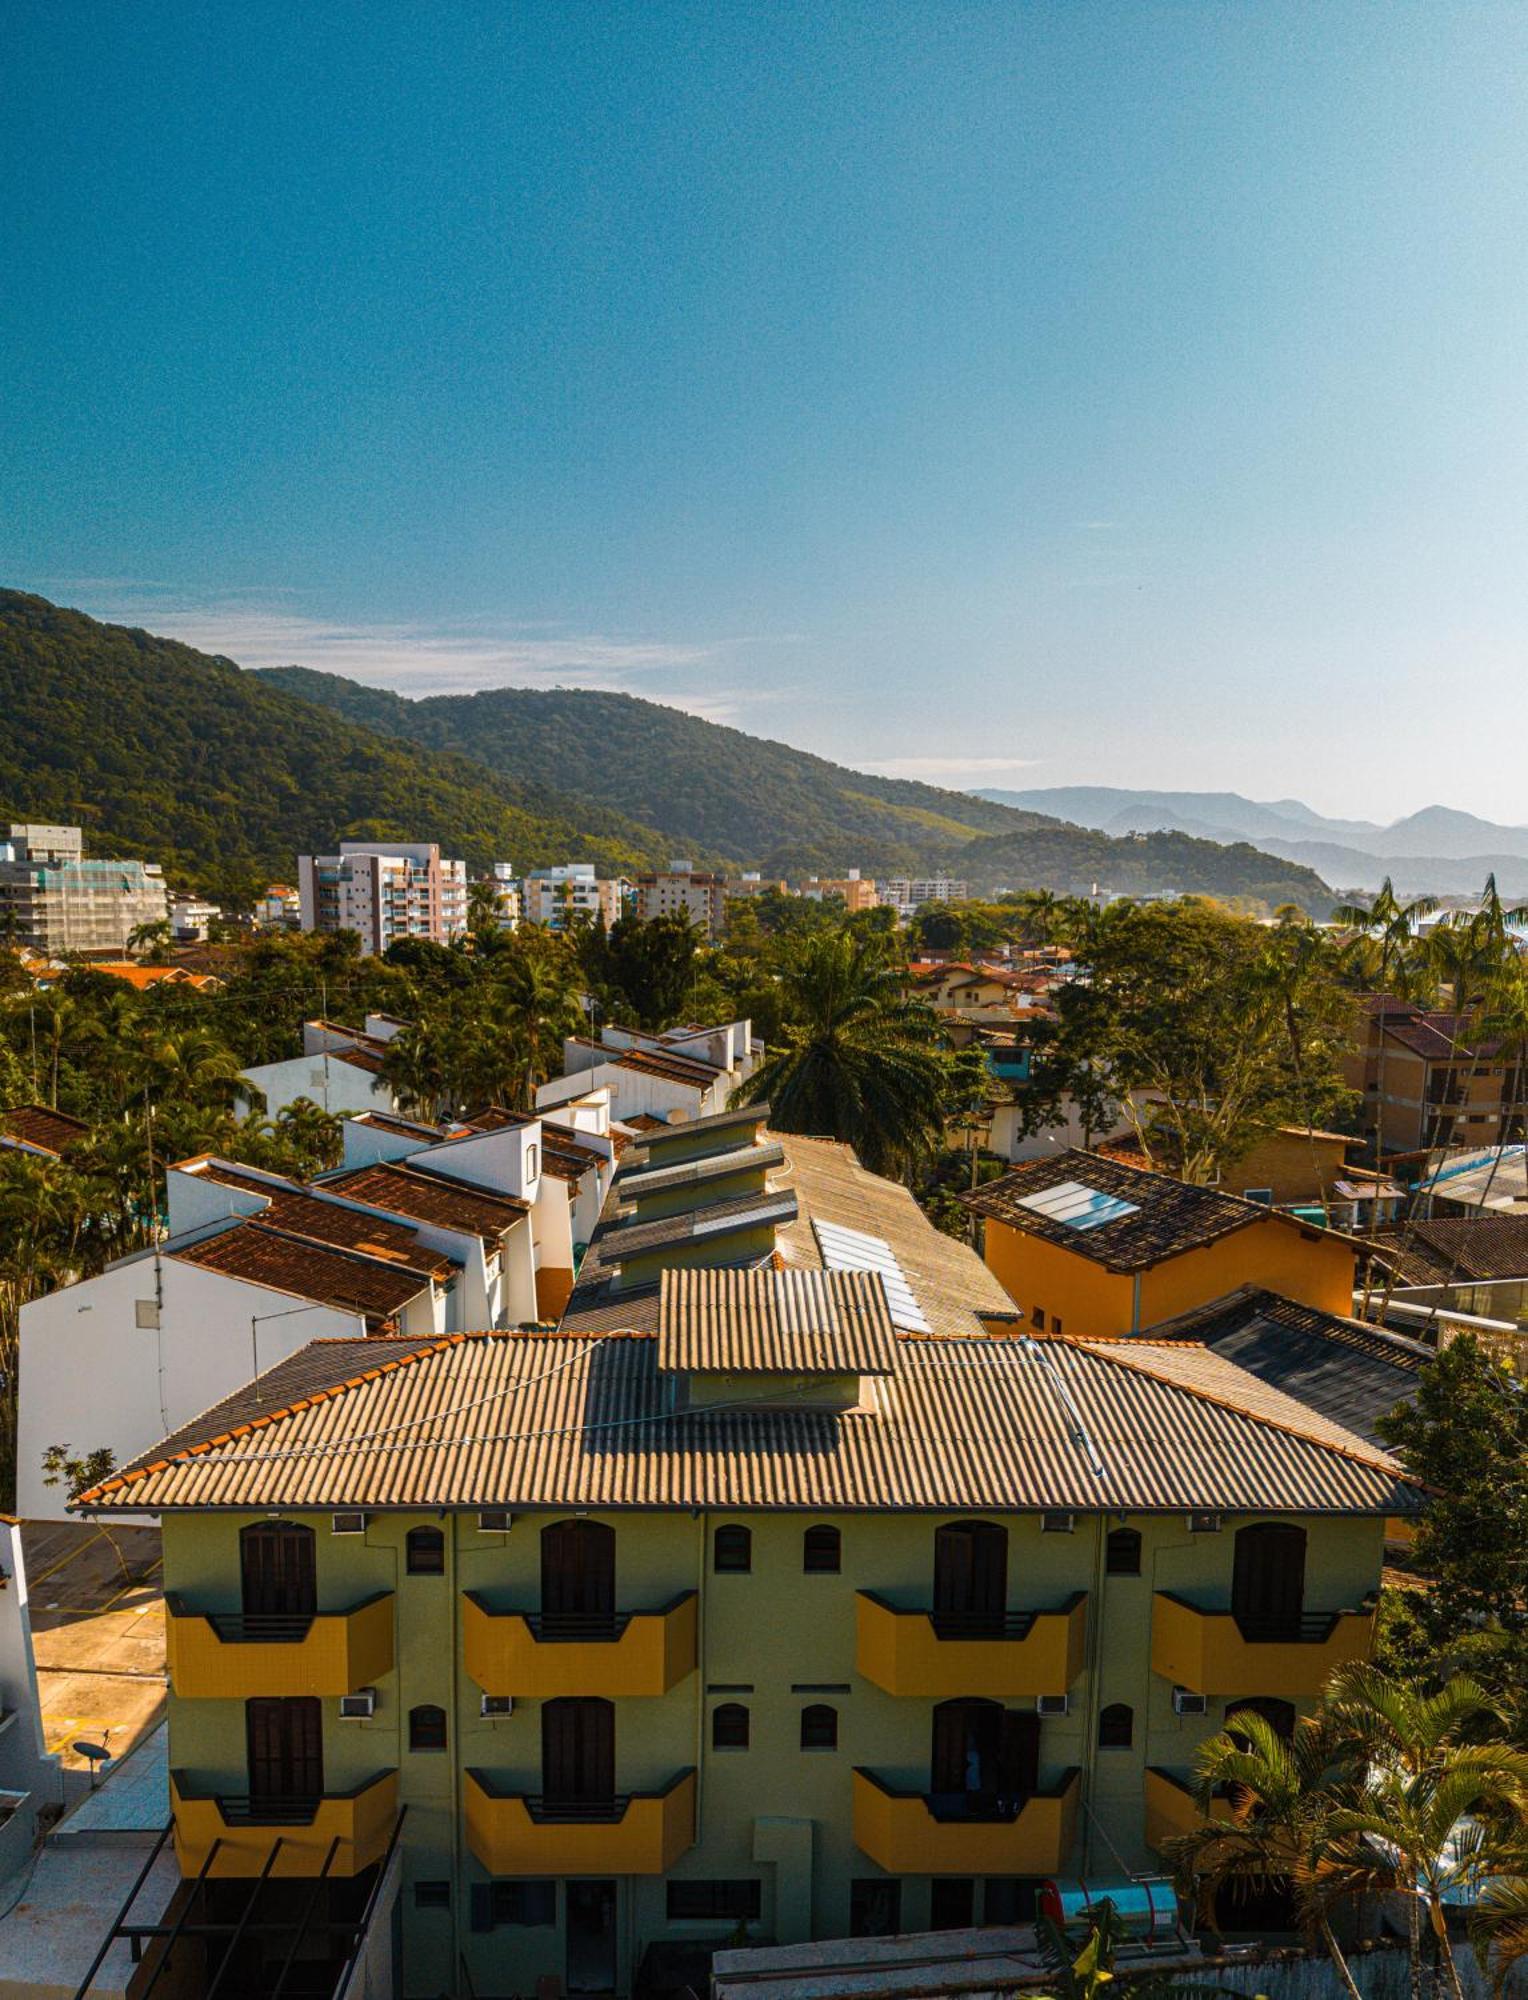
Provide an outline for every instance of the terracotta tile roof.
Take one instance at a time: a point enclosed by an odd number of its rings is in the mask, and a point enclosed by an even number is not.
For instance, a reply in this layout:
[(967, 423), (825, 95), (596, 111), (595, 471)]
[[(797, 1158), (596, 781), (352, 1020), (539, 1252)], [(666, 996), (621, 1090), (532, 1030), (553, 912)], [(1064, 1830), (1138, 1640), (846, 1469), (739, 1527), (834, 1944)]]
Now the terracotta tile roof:
[(260, 1220), (239, 1221), (217, 1234), (165, 1248), (167, 1257), (340, 1308), (380, 1318), (393, 1315), (432, 1284), (429, 1273), (285, 1233)]
[(416, 1220), (479, 1236), (488, 1245), (495, 1248), (504, 1233), (531, 1212), (527, 1203), (506, 1194), (398, 1162), (381, 1162), (325, 1176), (318, 1184), (324, 1188)]
[(335, 1200), (325, 1200), (296, 1183), (272, 1183), (256, 1174), (240, 1172), (238, 1165), (211, 1158), (197, 1170), (200, 1177), (266, 1199), (258, 1220), (282, 1231), (428, 1273), (441, 1282), (448, 1282), (460, 1268), (454, 1260), (421, 1244), (415, 1228), (352, 1209)]
[(146, 966), (131, 962), (92, 961), (88, 966), (89, 970), (107, 975), (140, 990), (146, 990), (161, 983), (189, 984), (198, 989), (218, 986), (224, 983), (214, 975), (194, 972), (183, 966)]
[(432, 1141), (460, 1129), (454, 1125), (441, 1127), (407, 1119), (397, 1115), (374, 1110), (367, 1110), (352, 1117), (350, 1122), (367, 1127), (389, 1132), (404, 1137)]
[(86, 1122), (50, 1108), (26, 1103), (0, 1112), (0, 1132), (28, 1146), (61, 1155), (73, 1144), (88, 1133), (90, 1128)]
[(888, 1374), (894, 1373), (896, 1336), (880, 1279), (869, 1272), (780, 1270), (682, 1269), (662, 1274), (657, 1363), (660, 1372)]
[[(1186, 1183), (1103, 1154), (1073, 1150), (1022, 1165), (1000, 1179), (959, 1198), (968, 1208), (1120, 1273), (1135, 1272), (1269, 1218), (1312, 1235), (1331, 1234), (1280, 1212), (1213, 1188)], [(1124, 1208), (1099, 1222), (1080, 1228), (1026, 1204), (1030, 1198), (1070, 1187), (1092, 1193)]]
[[(737, 1407), (674, 1411), (653, 1339), (598, 1340), (579, 1350), (558, 1337), (480, 1334), (427, 1343), (372, 1368), (367, 1343), (333, 1343), (321, 1363), (284, 1364), (201, 1420), (206, 1442), (184, 1431), (84, 1497), (91, 1509), (559, 1507), (887, 1510), (1270, 1511), (1385, 1516), (1416, 1511), (1420, 1493), (1389, 1457), (1202, 1348), (1135, 1342), (1129, 1354), (1062, 1341), (895, 1342), (895, 1370), (856, 1411)], [(1099, 1478), (1077, 1436), (1079, 1423), (1105, 1468)]]
[(469, 1115), (463, 1122), (471, 1130), (484, 1133), (535, 1123), (540, 1125), (543, 1169), (559, 1178), (575, 1182), (588, 1172), (611, 1164), (599, 1149), (582, 1143), (572, 1131), (547, 1119), (497, 1106), (490, 1106)]
[(380, 1074), (383, 1066), (381, 1056), (367, 1048), (356, 1046), (332, 1047), (314, 1052), (330, 1061), (337, 1061), (374, 1075)]
[(609, 1065), (704, 1089), (713, 1085), (726, 1076), (725, 1072), (695, 1058), (657, 1049), (620, 1049), (582, 1038), (574, 1038), (578, 1045), (599, 1052), (601, 1061), (598, 1067)]

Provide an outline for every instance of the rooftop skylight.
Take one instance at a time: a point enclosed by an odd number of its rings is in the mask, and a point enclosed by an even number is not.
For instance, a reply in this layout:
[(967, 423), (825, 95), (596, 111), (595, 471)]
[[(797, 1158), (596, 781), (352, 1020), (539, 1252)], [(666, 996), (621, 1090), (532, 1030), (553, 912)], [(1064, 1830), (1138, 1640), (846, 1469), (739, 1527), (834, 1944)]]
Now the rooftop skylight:
[(893, 1325), (902, 1331), (928, 1333), (932, 1330), (887, 1240), (836, 1224), (814, 1219), (813, 1227), (825, 1266), (830, 1270), (874, 1272), (881, 1277)]
[(1016, 1205), (1080, 1231), (1088, 1231), (1139, 1212), (1139, 1205), (1069, 1180), (1020, 1199)]

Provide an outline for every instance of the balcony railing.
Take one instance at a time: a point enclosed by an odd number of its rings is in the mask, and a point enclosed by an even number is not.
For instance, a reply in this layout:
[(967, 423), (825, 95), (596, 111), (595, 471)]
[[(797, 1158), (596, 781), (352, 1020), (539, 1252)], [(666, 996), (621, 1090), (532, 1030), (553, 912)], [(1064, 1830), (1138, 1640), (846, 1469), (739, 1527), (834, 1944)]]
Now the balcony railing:
[(464, 1592), (463, 1627), (465, 1665), (471, 1678), (487, 1693), (541, 1697), (568, 1695), (613, 1697), (663, 1695), (694, 1670), (697, 1659), (697, 1601), (695, 1591), (683, 1592), (659, 1608), (622, 1613), (546, 1613), (494, 1609), (478, 1592)]
[(1367, 1658), (1372, 1646), (1374, 1614), (1372, 1609), (1305, 1614), (1296, 1621), (1269, 1623), (1239, 1620), (1229, 1611), (1205, 1611), (1173, 1593), (1157, 1592), (1153, 1602), (1152, 1665), (1155, 1672), (1178, 1685), (1204, 1695), (1260, 1694), (1296, 1699), (1318, 1695), (1334, 1668)]
[(299, 1798), (279, 1798), (220, 1793), (196, 1787), (185, 1771), (171, 1771), (171, 1798), (177, 1858), (183, 1876), (241, 1877), (259, 1875), (269, 1862), (273, 1876), (353, 1876), (382, 1858), (398, 1813), (396, 1770), (383, 1770), (349, 1790)]
[(855, 1843), (888, 1873), (1046, 1875), (1067, 1871), (1076, 1834), (1080, 1771), (1073, 1766), (1054, 1783), (1002, 1807), (974, 1808), (957, 1794), (936, 1794), (900, 1787), (862, 1767), (854, 1771), (853, 1822)]
[(1064, 1693), (1082, 1671), (1088, 1594), (1078, 1591), (1054, 1609), (988, 1613), (953, 1613), (897, 1608), (875, 1593), (862, 1590), (857, 1597), (857, 1665), (860, 1673), (890, 1694), (918, 1697), (984, 1696), (996, 1699)]
[(265, 1696), (339, 1696), (372, 1684), (392, 1669), (394, 1658), (393, 1593), (383, 1591), (339, 1612), (307, 1615), (199, 1613), (174, 1593), (166, 1596), (166, 1658), (172, 1689), (181, 1698), (246, 1699)]
[(663, 1874), (695, 1841), (695, 1770), (685, 1767), (655, 1791), (623, 1793), (596, 1800), (547, 1799), (546, 1795), (504, 1791), (490, 1772), (468, 1768), (465, 1805), (468, 1844), (481, 1864), (494, 1876), (613, 1874)]

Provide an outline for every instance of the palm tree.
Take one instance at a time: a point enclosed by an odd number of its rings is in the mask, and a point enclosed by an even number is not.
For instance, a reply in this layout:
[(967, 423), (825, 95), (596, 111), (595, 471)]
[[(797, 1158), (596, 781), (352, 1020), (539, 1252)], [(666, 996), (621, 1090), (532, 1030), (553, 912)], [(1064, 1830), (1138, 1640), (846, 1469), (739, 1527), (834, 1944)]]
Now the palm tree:
[(1378, 1047), (1375, 1140), (1375, 1163), (1383, 1166), (1384, 1077), (1386, 1044), (1383, 1016), (1383, 1004), (1394, 982), (1403, 988), (1409, 984), (1409, 973), (1417, 958), (1416, 931), (1418, 919), (1437, 907), (1434, 898), (1420, 897), (1404, 903), (1398, 899), (1388, 875), (1370, 905), (1341, 905), (1332, 913), (1335, 923), (1348, 926), (1373, 947), (1372, 983), (1381, 1000)]
[(552, 1074), (554, 1064), (560, 1064), (563, 1041), (587, 1027), (580, 996), (578, 956), (565, 937), (529, 934), (522, 940), (517, 937), (515, 950), (505, 955), (497, 990), (508, 1017), (504, 1025), (519, 1050), (519, 1082), (513, 1094), (520, 1100), (516, 1108), (534, 1110), (536, 1088)]
[(787, 1019), (784, 1047), (769, 1057), (737, 1094), (738, 1103), (770, 1103), (772, 1124), (782, 1131), (829, 1136), (850, 1144), (873, 1172), (896, 1173), (936, 1151), (942, 1139), (948, 1065), (934, 1042), (934, 1018), (928, 1009), (905, 997), (903, 975), (878, 938), (830, 930), (800, 939), (781, 972), (781, 984)]

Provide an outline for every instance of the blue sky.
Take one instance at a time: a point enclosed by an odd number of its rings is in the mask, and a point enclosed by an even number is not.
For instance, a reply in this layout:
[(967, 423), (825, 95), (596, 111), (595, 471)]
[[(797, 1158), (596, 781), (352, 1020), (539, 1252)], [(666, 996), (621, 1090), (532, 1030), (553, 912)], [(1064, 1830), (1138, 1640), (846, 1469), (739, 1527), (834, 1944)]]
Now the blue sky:
[(1528, 7), (1124, 4), (643, 5), (75, 5), (13, 0), (1, 86), (0, 580), (265, 664), (292, 659), (414, 692), (510, 683), (618, 686), (862, 764), (961, 785), (1103, 783), (1225, 787), (1387, 818), (1437, 800), (1521, 822), (1528, 679)]

